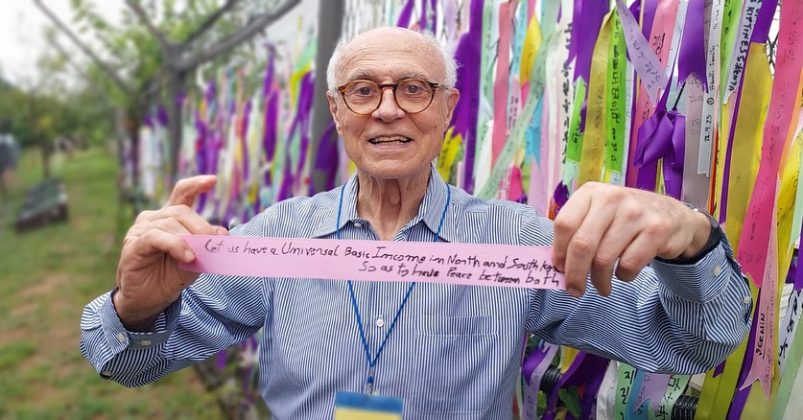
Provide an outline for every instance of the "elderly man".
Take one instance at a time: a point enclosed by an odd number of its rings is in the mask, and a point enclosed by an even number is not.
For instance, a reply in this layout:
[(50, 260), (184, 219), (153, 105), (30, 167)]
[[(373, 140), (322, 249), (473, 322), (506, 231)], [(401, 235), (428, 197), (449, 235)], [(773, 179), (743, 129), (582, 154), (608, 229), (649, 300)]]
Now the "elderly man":
[(252, 236), (554, 245), (553, 260), (566, 277), (568, 291), (400, 283), (346, 282), (315, 279), (257, 278), (194, 274), (180, 270), (177, 263), (195, 259), (191, 249), (177, 234), (228, 234), (189, 210), (196, 196), (214, 186), (214, 177), (196, 177), (179, 182), (164, 209), (141, 213), (125, 238), (117, 276), (117, 288), (88, 304), (82, 317), (82, 351), (101, 375), (129, 386), (145, 384), (247, 338), (262, 328), (265, 333), (259, 351), (262, 395), (275, 418), (331, 418), (336, 397), (341, 392), (377, 394), (402, 400), (406, 418), (509, 418), (525, 333), (627, 362), (654, 372), (700, 372), (715, 366), (733, 350), (746, 333), (751, 294), (726, 241), (710, 218), (671, 198), (647, 192), (602, 184), (583, 185), (570, 199), (553, 224), (526, 206), (508, 202), (479, 200), (444, 182), (432, 168), (460, 93), (454, 89), (455, 65), (431, 39), (406, 29), (384, 28), (363, 33), (337, 49), (329, 65), (329, 106), (346, 149), (359, 171), (343, 186), (310, 198), (297, 198), (278, 203), (231, 233)]

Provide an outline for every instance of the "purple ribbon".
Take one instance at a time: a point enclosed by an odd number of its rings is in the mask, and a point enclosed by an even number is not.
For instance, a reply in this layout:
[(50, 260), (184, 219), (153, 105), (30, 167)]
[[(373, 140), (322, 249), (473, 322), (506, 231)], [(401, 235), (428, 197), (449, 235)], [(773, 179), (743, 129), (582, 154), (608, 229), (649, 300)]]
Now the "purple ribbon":
[(778, 0), (763, 0), (751, 38), (751, 42), (760, 43), (767, 43), (770, 29), (778, 2)]
[(263, 78), (263, 86), (262, 93), (263, 97), (267, 97), (271, 90), (273, 82), (274, 72), (274, 55), (269, 52), (268, 62), (266, 66), (265, 74)]
[[(200, 113), (196, 110), (194, 114), (195, 125), (197, 134), (195, 141), (195, 154), (196, 170), (198, 174), (207, 174), (208, 169), (207, 160), (206, 147), (208, 132), (206, 124), (202, 119)], [(196, 206), (196, 212), (202, 213), (206, 204), (208, 194), (204, 193), (199, 196)]]
[(301, 91), (299, 95), (299, 100), (297, 116), (299, 122), (300, 138), (300, 150), (298, 163), (296, 169), (297, 175), (301, 175), (306, 162), (310, 139), (310, 129), (311, 113), (314, 95), (314, 73), (308, 72), (301, 81)]
[(480, 95), (479, 90), (481, 53), (483, 0), (472, 0), (470, 6), (469, 29), (461, 38), (455, 52), (455, 58), (458, 64), (456, 87), (461, 92), (461, 98), (456, 106), (451, 123), (456, 133), (462, 135), (465, 147), (464, 182), (463, 189), (472, 194), (474, 186), (474, 168), (476, 141), (477, 119)]
[(427, 4), (426, 0), (421, 0), (421, 11), (420, 18), (418, 24), (419, 28), (418, 29), (419, 31), (424, 32), (427, 28)]
[(556, 408), (560, 389), (569, 386), (578, 386), (585, 385), (585, 390), (582, 400), (582, 409), (581, 418), (590, 418), (592, 408), (595, 401), (606, 370), (611, 360), (582, 351), (579, 352), (567, 371), (560, 378), (558, 382), (551, 391), (547, 404), (546, 412), (542, 418), (544, 420), (555, 420)]
[(279, 103), (278, 105), (279, 96), (276, 91), (271, 93), (267, 100), (267, 104), (264, 119), (264, 123), (263, 146), (265, 153), (266, 160), (269, 162), (273, 161), (276, 149), (278, 130), (277, 131), (278, 123)]
[(712, 377), (716, 377), (720, 375), (724, 372), (725, 364), (726, 366), (726, 361), (723, 361), (715, 367)]
[(565, 203), (568, 201), (569, 195), (569, 191), (567, 186), (563, 182), (559, 182), (556, 187), (553, 194), (553, 200), (556, 206), (555, 210), (555, 214), (557, 214)]
[(642, 3), (644, 4), (644, 18), (642, 24), (642, 32), (645, 38), (649, 39), (649, 37), (658, 5), (657, 0), (635, 0), (628, 8), (633, 16), (638, 21), (640, 16)]
[(706, 55), (705, 46), (705, 24), (704, 20), (705, 12), (705, 0), (690, 0), (688, 5), (685, 24), (678, 59), (678, 83), (680, 84), (685, 82), (689, 75), (695, 74), (707, 91)]
[(541, 381), (557, 351), (560, 347), (543, 341), (540, 346), (527, 355), (522, 365), (522, 373), (528, 385), (524, 391), (525, 395), (523, 400), (524, 408), (523, 420), (534, 420), (537, 416), (537, 395), (540, 388)]
[(227, 350), (218, 351), (215, 362), (215, 366), (218, 371), (222, 371), (225, 369), (227, 362)]
[[(274, 158), (277, 140), (278, 104), (279, 95), (273, 88), (274, 70), (275, 66), (274, 55), (270, 53), (263, 82), (264, 112), (262, 144), (265, 156), (267, 162), (272, 162)], [(271, 171), (265, 171), (264, 178), (264, 186), (270, 186), (272, 181), (271, 178)]]
[(241, 145), (243, 153), (243, 180), (248, 180), (250, 172), (249, 166), (249, 162), (248, 135), (248, 131), (250, 119), (250, 114), (252, 107), (252, 102), (250, 99), (245, 105), (244, 112), (241, 124)]
[(729, 186), (729, 174), (733, 148), (733, 144), (739, 113), (742, 96), (742, 91), (744, 83), (744, 76), (746, 73), (747, 63), (746, 60), (742, 71), (732, 117), (726, 145), (726, 155), (723, 170), (722, 187), (719, 210), (719, 223), (725, 223), (727, 213)]
[[(751, 328), (746, 346), (747, 351), (745, 353), (738, 381), (727, 416), (727, 420), (739, 420), (747, 400), (749, 394), (752, 387), (741, 388), (752, 365), (754, 342), (755, 344), (756, 331), (758, 323), (758, 317), (759, 305), (755, 305)], [(759, 290), (756, 302), (760, 301), (760, 295), (763, 291)]]
[(610, 9), (610, 3), (606, 1), (592, 0), (574, 0), (573, 21), (571, 38), (567, 63), (576, 57), (576, 63), (574, 75), (574, 80), (580, 77), (587, 82), (589, 81), (592, 56), (597, 37), (599, 33), (605, 16)]
[(407, 0), (400, 13), (396, 26), (405, 28), (409, 27), (409, 23), (411, 18), (412, 13), (414, 4), (414, 0)]
[(285, 163), (283, 169), (282, 181), (279, 190), (277, 197), (277, 201), (281, 201), (292, 197), (291, 188), (293, 180), (292, 173), (290, 169), (291, 164), (290, 155), (289, 153), (286, 153), (285, 158)]
[[(314, 168), (320, 172), (322, 172), (326, 182), (323, 188), (323, 191), (334, 189), (337, 178), (337, 173), (339, 164), (338, 139), (335, 123), (331, 121), (319, 140)], [(314, 183), (310, 181), (309, 188), (309, 195), (311, 196), (317, 193)]]
[[(667, 87), (664, 92), (654, 114), (639, 128), (634, 166), (639, 168), (637, 176), (637, 187), (642, 189), (655, 190), (657, 162), (662, 158), (666, 193), (675, 198), (680, 199), (681, 194), (685, 145), (685, 116), (681, 114), (675, 109), (667, 112), (666, 103), (670, 89)], [(671, 77), (668, 85), (671, 86)]]
[[(789, 272), (794, 274), (793, 288), (795, 292), (800, 291), (803, 287), (803, 270), (799, 269), (798, 265), (799, 257), (799, 253), (796, 249)], [(801, 238), (803, 238), (803, 230), (801, 233)]]
[(302, 79), (300, 85), (299, 97), (295, 116), (290, 126), (287, 138), (292, 140), (297, 131), (300, 138), (299, 158), (296, 166), (295, 171), (291, 170), (290, 149), (286, 150), (285, 157), (285, 162), (282, 182), (277, 199), (280, 201), (292, 197), (294, 184), (298, 182), (305, 164), (309, 140), (309, 130), (311, 109), (314, 92), (314, 78), (312, 72), (308, 72)]
[(431, 33), (433, 34), (437, 34), (438, 32), (437, 23), (438, 19), (437, 6), (437, 0), (430, 0), (430, 7), (432, 11), (431, 18), (431, 22), (429, 26), (431, 29)]
[[(719, 218), (719, 223), (725, 223), (727, 214), (728, 197), (729, 187), (729, 176), (733, 145), (740, 107), (744, 82), (744, 76), (746, 72), (747, 61), (745, 59), (744, 68), (741, 73), (741, 77), (738, 90), (726, 146), (726, 156), (723, 171), (722, 188), (720, 201)], [(752, 36), (752, 42), (756, 42), (763, 43), (767, 41), (768, 34), (774, 12), (777, 4), (777, 0), (770, 0), (765, 3), (763, 3), (756, 22)], [(761, 32), (756, 37), (757, 32)]]
[(166, 127), (167, 127), (169, 120), (167, 112), (163, 105), (158, 106), (157, 115), (157, 120), (161, 126)]

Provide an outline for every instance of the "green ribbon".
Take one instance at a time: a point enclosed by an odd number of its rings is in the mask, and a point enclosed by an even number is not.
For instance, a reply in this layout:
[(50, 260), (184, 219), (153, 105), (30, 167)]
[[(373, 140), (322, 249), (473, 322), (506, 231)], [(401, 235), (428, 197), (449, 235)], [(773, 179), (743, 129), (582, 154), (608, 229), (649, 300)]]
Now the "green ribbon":
[(635, 377), (636, 369), (629, 365), (620, 362), (618, 367), (617, 374), (615, 402), (615, 420), (624, 420), (630, 418), (626, 412), (627, 403)]
[(624, 34), (618, 14), (614, 13), (611, 18), (612, 28), (611, 40), (606, 83), (607, 90), (606, 99), (606, 124), (607, 130), (605, 167), (608, 172), (614, 172), (621, 175), (623, 170), (623, 157), (625, 152), (626, 124), (628, 117), (626, 110), (626, 70), (627, 66), (626, 45)]

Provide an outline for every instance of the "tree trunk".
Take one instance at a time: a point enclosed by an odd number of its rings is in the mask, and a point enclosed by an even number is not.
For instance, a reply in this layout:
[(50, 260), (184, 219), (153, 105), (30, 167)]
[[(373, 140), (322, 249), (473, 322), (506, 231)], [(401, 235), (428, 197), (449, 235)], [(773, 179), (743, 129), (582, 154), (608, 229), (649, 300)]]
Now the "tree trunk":
[(179, 158), (182, 136), (182, 102), (180, 98), (184, 85), (186, 77), (186, 73), (170, 69), (168, 73), (166, 88), (167, 101), (169, 149), (170, 165), (167, 189), (171, 191), (177, 180)]
[(40, 148), (43, 170), (44, 179), (50, 179), (52, 174), (50, 168), (50, 160), (52, 153), (52, 144), (43, 138), (40, 138)]
[[(332, 121), (329, 111), (326, 92), (327, 88), (326, 74), (329, 60), (341, 35), (342, 20), (345, 10), (344, 0), (319, 0), (319, 11), (316, 58), (315, 63), (315, 92), (313, 108), (311, 143), (310, 148), (312, 152), (308, 162), (313, 163), (317, 161), (317, 155), (322, 137)], [(332, 174), (327, 174), (313, 167), (311, 173), (313, 192), (324, 191), (328, 178)]]

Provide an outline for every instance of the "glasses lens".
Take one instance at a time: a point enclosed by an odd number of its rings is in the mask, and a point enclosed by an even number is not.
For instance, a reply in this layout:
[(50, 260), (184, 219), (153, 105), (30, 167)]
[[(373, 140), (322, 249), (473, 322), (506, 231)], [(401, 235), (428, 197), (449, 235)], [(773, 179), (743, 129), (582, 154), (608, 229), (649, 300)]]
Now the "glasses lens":
[(434, 90), (429, 83), (423, 80), (415, 79), (406, 79), (399, 82), (398, 86), (395, 93), (397, 103), (405, 112), (414, 113), (420, 112), (427, 108), (433, 99)]
[(346, 85), (343, 94), (346, 103), (353, 112), (361, 114), (371, 112), (378, 107), (381, 97), (381, 91), (378, 85), (372, 81), (360, 80), (356, 80)]

